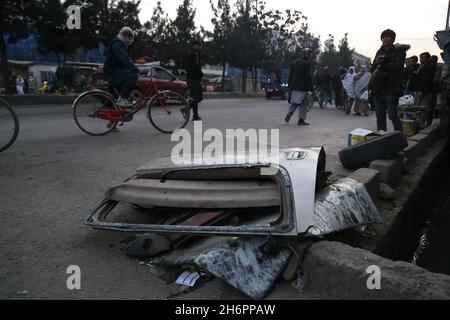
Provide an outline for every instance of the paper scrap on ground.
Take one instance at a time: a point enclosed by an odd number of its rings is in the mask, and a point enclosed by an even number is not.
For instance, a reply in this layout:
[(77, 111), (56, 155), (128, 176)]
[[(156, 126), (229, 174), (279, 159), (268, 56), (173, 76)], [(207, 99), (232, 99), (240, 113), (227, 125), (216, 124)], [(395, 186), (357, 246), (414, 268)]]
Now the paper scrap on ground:
[(176, 281), (177, 284), (186, 286), (193, 287), (198, 279), (203, 275), (197, 272), (192, 273), (185, 271), (187, 272), (183, 272)]

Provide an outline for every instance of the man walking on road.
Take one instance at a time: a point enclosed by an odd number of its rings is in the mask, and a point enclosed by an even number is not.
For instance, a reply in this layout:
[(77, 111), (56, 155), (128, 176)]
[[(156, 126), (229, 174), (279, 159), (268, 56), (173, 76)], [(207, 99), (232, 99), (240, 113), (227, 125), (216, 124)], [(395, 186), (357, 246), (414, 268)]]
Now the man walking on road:
[(185, 61), (185, 67), (187, 74), (187, 84), (190, 90), (190, 95), (192, 99), (190, 106), (193, 111), (193, 121), (200, 121), (201, 119), (198, 113), (198, 105), (203, 99), (203, 94), (201, 81), (203, 76), (202, 68), (202, 64), (200, 54), (202, 50), (202, 43), (198, 40), (194, 40), (192, 43), (192, 47)]
[(326, 108), (328, 104), (332, 105), (332, 94), (331, 90), (332, 78), (328, 66), (324, 66), (321, 72), (319, 73), (318, 78), (318, 85), (320, 92), (319, 105), (322, 109), (324, 104)]
[(372, 77), (369, 86), (374, 95), (374, 101), (377, 119), (377, 130), (387, 131), (386, 111), (393, 124), (395, 132), (403, 130), (398, 114), (397, 110), (399, 98), (403, 92), (403, 73), (406, 57), (406, 52), (411, 47), (408, 45), (393, 44), (396, 38), (396, 33), (389, 29), (382, 32), (381, 37), (382, 45), (376, 54), (372, 69)]
[(313, 89), (312, 68), (311, 59), (312, 53), (311, 49), (303, 49), (301, 58), (295, 61), (290, 70), (289, 87), (291, 93), (289, 102), (291, 105), (288, 113), (285, 119), (286, 123), (288, 123), (296, 109), (299, 108), (299, 118), (298, 125), (310, 125), (306, 122), (308, 103), (308, 95)]

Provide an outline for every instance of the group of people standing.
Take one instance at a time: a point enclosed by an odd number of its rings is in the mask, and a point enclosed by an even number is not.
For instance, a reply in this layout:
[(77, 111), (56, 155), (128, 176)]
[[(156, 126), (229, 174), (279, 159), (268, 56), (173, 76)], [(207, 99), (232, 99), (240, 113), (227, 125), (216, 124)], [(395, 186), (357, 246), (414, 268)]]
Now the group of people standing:
[(307, 95), (317, 95), (321, 109), (325, 105), (334, 103), (336, 108), (350, 114), (352, 109), (355, 115), (368, 115), (370, 109), (375, 110), (377, 121), (377, 130), (387, 131), (387, 116), (392, 121), (395, 131), (403, 131), (402, 125), (398, 113), (399, 98), (405, 95), (413, 95), (416, 105), (424, 106), (431, 110), (428, 121), (430, 125), (433, 117), (432, 111), (436, 104), (437, 100), (439, 73), (437, 66), (437, 57), (425, 52), (420, 55), (420, 66), (417, 57), (406, 58), (406, 52), (410, 49), (410, 45), (400, 44), (394, 44), (397, 34), (392, 30), (388, 29), (383, 31), (380, 38), (383, 46), (377, 51), (372, 67), (363, 66), (346, 68), (340, 67), (337, 74), (333, 77), (326, 65), (312, 78), (312, 64), (310, 49), (303, 50), (302, 57), (292, 64), (289, 83), (290, 89), (290, 109), (284, 121), (289, 122), (295, 110), (299, 107), (299, 125), (306, 125), (307, 108)]
[(36, 81), (33, 74), (31, 72), (28, 77), (29, 78), (25, 78), (20, 74), (12, 74), (11, 72), (9, 79), (10, 87), (9, 91), (10, 89), (11, 94), (23, 95), (26, 93), (35, 93), (36, 91)]
[(315, 80), (315, 88), (314, 93), (318, 98), (320, 107), (322, 108), (328, 104), (332, 105), (334, 100), (336, 108), (349, 114), (350, 114), (353, 107), (355, 115), (363, 115), (368, 116), (369, 109), (368, 98), (368, 85), (372, 74), (368, 71), (366, 66), (352, 67), (348, 68), (340, 67), (337, 74), (333, 77), (331, 74), (328, 66), (324, 66), (321, 71), (316, 73)]
[(432, 56), (429, 52), (420, 53), (420, 65), (418, 56), (413, 56), (406, 59), (403, 79), (404, 83), (404, 95), (408, 95), (414, 97), (414, 103), (419, 106), (425, 106), (429, 108), (428, 124), (431, 124), (438, 98), (439, 84), (442, 73), (442, 70), (438, 66), (438, 56)]
[(321, 109), (328, 104), (332, 105), (333, 101), (337, 109), (350, 114), (353, 108), (355, 115), (360, 115), (369, 116), (369, 85), (371, 78), (371, 74), (366, 66), (354, 67), (347, 68), (340, 67), (337, 75), (332, 76), (328, 66), (323, 66), (321, 70), (313, 77), (311, 72), (312, 68), (312, 53), (310, 49), (303, 50), (300, 58), (291, 66), (289, 83), (290, 93), (289, 102), (291, 105), (288, 113), (285, 119), (286, 123), (290, 122), (291, 117), (297, 108), (299, 109), (299, 118), (298, 125), (310, 125), (306, 121), (308, 103), (312, 95), (317, 96)]

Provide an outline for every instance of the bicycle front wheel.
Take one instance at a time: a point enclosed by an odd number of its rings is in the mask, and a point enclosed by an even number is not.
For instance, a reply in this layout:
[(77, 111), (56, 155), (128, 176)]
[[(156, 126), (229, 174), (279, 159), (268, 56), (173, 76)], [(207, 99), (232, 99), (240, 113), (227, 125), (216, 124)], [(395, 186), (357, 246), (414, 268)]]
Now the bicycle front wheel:
[(0, 99), (0, 152), (7, 150), (13, 144), (17, 138), (19, 131), (19, 121), (17, 115), (8, 103), (2, 99)]
[(106, 92), (100, 91), (90, 91), (80, 95), (74, 103), (73, 108), (73, 117), (78, 127), (84, 132), (93, 136), (100, 136), (105, 135), (115, 129), (118, 123), (101, 118), (100, 115), (101, 111), (108, 110), (119, 110), (113, 97)]
[(148, 105), (148, 116), (151, 123), (155, 128), (161, 132), (169, 134), (173, 133), (175, 130), (184, 128), (189, 121), (190, 109), (189, 104), (185, 97), (177, 92), (169, 91), (160, 91), (150, 101)]

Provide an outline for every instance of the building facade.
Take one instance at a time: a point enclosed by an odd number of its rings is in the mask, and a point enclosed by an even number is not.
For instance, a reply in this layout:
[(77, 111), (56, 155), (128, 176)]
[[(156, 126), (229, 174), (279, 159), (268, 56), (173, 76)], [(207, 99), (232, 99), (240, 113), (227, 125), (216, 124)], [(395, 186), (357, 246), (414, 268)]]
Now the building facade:
[[(26, 80), (31, 73), (35, 78), (37, 87), (40, 87), (46, 81), (53, 81), (58, 68), (58, 58), (55, 53), (46, 52), (42, 52), (39, 48), (38, 42), (35, 36), (32, 35), (27, 38), (19, 41), (13, 44), (7, 44), (8, 64), (8, 70), (0, 70), (0, 92), (5, 92), (6, 85), (13, 85), (3, 83), (3, 72), (7, 72), (11, 76), (19, 74)], [(59, 55), (59, 61), (65, 61), (66, 67), (72, 69), (74, 76), (73, 81), (77, 83), (84, 76), (103, 65), (104, 61), (104, 47), (101, 43), (99, 47), (100, 48), (86, 51), (80, 50), (73, 54)]]

